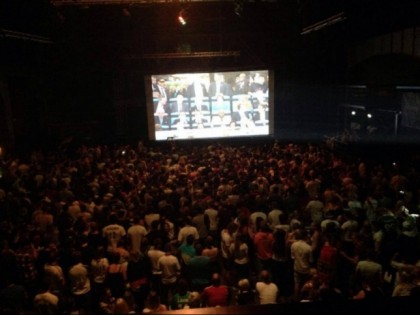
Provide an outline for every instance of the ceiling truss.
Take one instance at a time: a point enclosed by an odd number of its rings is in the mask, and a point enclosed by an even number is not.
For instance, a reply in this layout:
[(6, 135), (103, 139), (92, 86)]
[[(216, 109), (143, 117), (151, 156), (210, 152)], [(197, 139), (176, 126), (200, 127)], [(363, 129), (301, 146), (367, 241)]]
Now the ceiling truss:
[(273, 3), (278, 1), (276, 0), (50, 0), (51, 4), (57, 7), (64, 6), (80, 6), (103, 5), (125, 5), (148, 4), (154, 4), (152, 3), (161, 4), (178, 4), (198, 2), (230, 2), (236, 4), (242, 4), (246, 2), (251, 2), (249, 3), (258, 2), (266, 2)]

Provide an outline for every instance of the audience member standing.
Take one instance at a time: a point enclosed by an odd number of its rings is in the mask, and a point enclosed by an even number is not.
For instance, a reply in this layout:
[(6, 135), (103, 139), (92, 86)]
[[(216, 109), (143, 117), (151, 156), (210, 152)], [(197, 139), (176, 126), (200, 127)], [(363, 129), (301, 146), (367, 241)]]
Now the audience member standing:
[(187, 274), (191, 284), (193, 290), (201, 292), (209, 283), (213, 271), (212, 265), (211, 258), (202, 254), (203, 250), (203, 246), (199, 243), (195, 244), (196, 254), (195, 256), (191, 258), (187, 269)]
[(256, 293), (255, 289), (252, 289), (250, 283), (248, 279), (240, 279), (238, 282), (238, 291), (236, 295), (236, 303), (239, 305), (251, 305), (256, 304)]
[(161, 271), (162, 298), (162, 302), (166, 305), (170, 301), (173, 295), (176, 284), (181, 272), (181, 267), (180, 263), (178, 259), (174, 254), (176, 250), (170, 242), (165, 245), (165, 255), (159, 258), (158, 263), (159, 270)]
[(295, 233), (295, 240), (291, 246), (291, 257), (294, 261), (294, 286), (295, 300), (298, 301), (300, 300), (300, 291), (303, 285), (310, 277), (310, 270), (312, 263), (312, 250), (311, 246), (307, 242), (307, 232), (302, 229), (298, 229)]
[(215, 206), (214, 202), (210, 200), (210, 201), (207, 202), (207, 207), (204, 211), (204, 214), (208, 221), (208, 229), (209, 235), (211, 235), (217, 241), (219, 237), (218, 233), (219, 229), (218, 221), (219, 221), (218, 215), (218, 211)]
[(239, 234), (235, 235), (235, 240), (230, 246), (230, 252), (232, 253), (233, 263), (236, 279), (240, 280), (241, 279), (245, 279), (249, 278), (250, 274), (250, 262), (249, 251), (247, 243), (246, 244), (247, 239), (247, 235)]
[(234, 242), (235, 237), (238, 226), (234, 223), (232, 222), (228, 224), (228, 226), (221, 231), (221, 243), (220, 248), (221, 246), (221, 251), (222, 265), (224, 269), (224, 271), (230, 271), (232, 268), (232, 254), (230, 250), (231, 246)]
[(124, 227), (118, 224), (118, 218), (116, 213), (112, 213), (110, 216), (109, 220), (109, 224), (103, 228), (102, 232), (104, 237), (108, 240), (107, 241), (108, 246), (107, 251), (112, 251), (116, 249), (119, 241), (120, 241), (120, 239), (126, 235), (126, 231)]
[(147, 231), (144, 225), (144, 221), (140, 216), (136, 215), (135, 214), (134, 220), (134, 224), (130, 227), (128, 228), (127, 233), (129, 237), (130, 243), (130, 247), (131, 251), (134, 251), (141, 252), (142, 248), (142, 242), (145, 237), (147, 233)]
[(129, 285), (129, 289), (133, 297), (135, 303), (135, 307), (137, 311), (141, 311), (145, 307), (144, 302), (150, 289), (149, 282), (149, 277), (151, 269), (150, 261), (148, 257), (142, 253), (137, 251), (130, 251), (130, 259), (127, 266), (127, 281)]
[(121, 260), (120, 254), (116, 252), (111, 252), (109, 258), (109, 265), (107, 271), (106, 282), (107, 286), (111, 289), (111, 293), (114, 298), (118, 298), (123, 297), (126, 290), (127, 268), (127, 263), (122, 263)]
[(157, 313), (168, 310), (167, 306), (161, 302), (160, 296), (159, 296), (158, 292), (154, 291), (150, 291), (148, 296), (146, 299), (145, 303), (145, 307), (142, 311), (142, 313)]
[(279, 301), (282, 302), (293, 295), (293, 263), (290, 257), (290, 249), (286, 245), (286, 241), (287, 233), (282, 229), (276, 229), (273, 233), (274, 240), (273, 244), (272, 267), (272, 271), (273, 281), (277, 286), (279, 290)]
[(103, 246), (99, 246), (99, 247), (95, 249), (94, 257), (91, 261), (90, 266), (90, 271), (92, 282), (92, 304), (95, 310), (99, 307), (99, 301), (100, 297), (104, 294), (105, 284), (109, 263), (108, 258), (105, 257), (105, 251)]
[(202, 304), (205, 307), (228, 306), (230, 299), (230, 292), (229, 288), (225, 285), (221, 285), (221, 279), (220, 274), (214, 273), (210, 281), (211, 285), (205, 288), (201, 294)]
[(160, 292), (161, 282), (161, 276), (162, 272), (159, 266), (159, 259), (166, 254), (163, 250), (162, 251), (163, 247), (162, 240), (159, 238), (155, 240), (155, 241), (152, 245), (147, 252), (147, 255), (150, 260), (151, 266), (151, 275), (150, 279), (151, 279), (150, 287), (154, 290), (158, 292)]
[(183, 227), (181, 227), (178, 233), (178, 240), (179, 244), (181, 244), (186, 243), (186, 239), (188, 235), (192, 235), (195, 241), (199, 239), (199, 234), (197, 228), (193, 226), (190, 218), (186, 217), (184, 217), (183, 222)]
[(271, 281), (271, 276), (269, 271), (267, 270), (262, 270), (260, 274), (260, 279), (261, 280), (256, 283), (256, 290), (259, 304), (276, 304), (278, 301), (278, 288), (276, 284)]
[(55, 294), (51, 292), (50, 287), (47, 282), (42, 284), (39, 293), (35, 295), (33, 302), (35, 309), (40, 315), (43, 314), (50, 315), (59, 314), (61, 310), (59, 308), (59, 297)]
[(264, 269), (271, 271), (271, 267), (273, 252), (273, 247), (274, 239), (272, 231), (266, 222), (264, 223), (256, 234), (255, 234), (253, 242), (255, 250), (257, 261), (256, 267), (258, 272)]
[(80, 252), (77, 251), (72, 254), (73, 264), (68, 272), (68, 276), (72, 295), (75, 301), (75, 306), (77, 310), (84, 312), (90, 313), (91, 309), (91, 302), (90, 298), (91, 290), (91, 286), (90, 279), (87, 267), (82, 264), (82, 256)]

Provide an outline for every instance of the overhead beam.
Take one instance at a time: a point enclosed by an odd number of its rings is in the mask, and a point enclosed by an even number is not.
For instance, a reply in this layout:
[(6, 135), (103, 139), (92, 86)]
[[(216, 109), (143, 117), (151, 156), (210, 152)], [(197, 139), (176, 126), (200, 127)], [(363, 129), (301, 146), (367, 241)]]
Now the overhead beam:
[(125, 56), (125, 59), (168, 59), (191, 58), (204, 58), (227, 57), (235, 57), (240, 56), (240, 51), (209, 51), (207, 52), (202, 52), (180, 53), (155, 53), (139, 55), (129, 55)]
[(301, 35), (303, 35), (311, 33), (322, 29), (326, 27), (337, 23), (346, 20), (347, 18), (344, 13), (345, 12), (341, 12), (339, 13), (334, 15), (328, 18), (313, 24), (307, 27), (303, 28)]
[(80, 6), (103, 5), (123, 5), (146, 4), (156, 3), (159, 4), (175, 4), (180, 3), (203, 2), (226, 2), (239, 3), (252, 2), (250, 3), (257, 2), (268, 2), (273, 3), (279, 0), (50, 0), (51, 4), (57, 7), (62, 6)]
[(22, 40), (26, 40), (45, 44), (51, 44), (52, 42), (50, 38), (32, 34), (11, 30), (4, 29), (0, 29), (0, 37), (5, 38), (10, 38)]

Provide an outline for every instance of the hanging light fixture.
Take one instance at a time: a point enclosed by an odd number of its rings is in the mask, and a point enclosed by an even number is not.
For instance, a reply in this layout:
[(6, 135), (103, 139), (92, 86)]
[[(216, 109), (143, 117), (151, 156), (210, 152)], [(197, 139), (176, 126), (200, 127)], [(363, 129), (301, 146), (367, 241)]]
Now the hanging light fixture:
[(180, 24), (185, 26), (187, 23), (187, 21), (185, 15), (185, 10), (183, 9), (179, 12), (178, 16), (178, 20)]

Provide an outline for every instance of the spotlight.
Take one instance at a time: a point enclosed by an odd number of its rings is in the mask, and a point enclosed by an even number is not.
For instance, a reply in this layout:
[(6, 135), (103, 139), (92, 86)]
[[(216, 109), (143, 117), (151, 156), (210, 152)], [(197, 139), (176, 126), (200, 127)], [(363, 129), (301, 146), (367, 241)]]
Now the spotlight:
[(370, 118), (368, 119), (372, 118), (372, 114), (368, 113), (367, 116), (367, 118)]
[(186, 23), (185, 19), (181, 16), (179, 16), (178, 19), (181, 25), (186, 25)]
[(356, 111), (351, 111), (351, 115), (354, 116), (356, 115)]
[(181, 25), (186, 25), (187, 23), (185, 18), (184, 17), (184, 10), (181, 10), (178, 15), (178, 20)]
[(131, 13), (127, 8), (123, 8), (122, 10), (122, 14), (127, 17), (131, 17)]
[(237, 16), (241, 16), (243, 12), (244, 6), (244, 0), (234, 0), (234, 12)]

